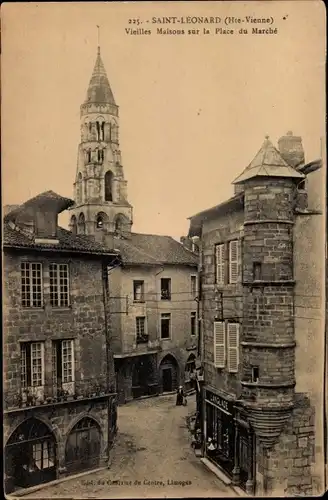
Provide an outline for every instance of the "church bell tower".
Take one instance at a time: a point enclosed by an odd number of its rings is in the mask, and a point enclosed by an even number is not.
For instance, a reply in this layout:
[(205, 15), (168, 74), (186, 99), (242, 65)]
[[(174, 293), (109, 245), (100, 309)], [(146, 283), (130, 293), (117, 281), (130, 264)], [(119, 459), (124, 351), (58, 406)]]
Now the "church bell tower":
[(115, 101), (107, 76), (100, 52), (100, 47), (98, 47), (96, 60), (84, 103), (80, 106), (81, 138), (78, 148), (78, 153), (76, 177), (74, 185), (74, 205), (71, 209), (70, 230), (78, 234), (96, 235), (100, 231), (115, 234), (131, 232), (132, 220), (132, 208), (127, 199), (127, 182), (124, 178), (124, 174), (119, 146), (119, 109)]

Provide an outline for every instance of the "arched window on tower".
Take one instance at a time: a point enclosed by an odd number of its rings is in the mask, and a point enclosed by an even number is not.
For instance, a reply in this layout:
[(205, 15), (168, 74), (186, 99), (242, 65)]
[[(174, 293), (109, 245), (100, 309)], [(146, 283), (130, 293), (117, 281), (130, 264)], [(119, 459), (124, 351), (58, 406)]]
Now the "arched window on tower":
[(78, 175), (76, 185), (76, 203), (78, 204), (82, 203), (82, 176), (81, 171)]
[(104, 150), (100, 149), (99, 149), (97, 151), (97, 158), (99, 163), (102, 163), (104, 159)]
[(116, 233), (120, 233), (126, 229), (126, 225), (127, 221), (124, 215), (122, 214), (117, 214), (114, 222), (115, 226), (115, 231)]
[(97, 214), (96, 219), (96, 229), (106, 229), (106, 226), (108, 222), (108, 217), (105, 212), (101, 212)]
[(78, 220), (78, 234), (85, 234), (85, 218), (83, 213), (80, 213)]
[(118, 129), (117, 125), (113, 124), (111, 126), (111, 138), (112, 142), (118, 142)]
[(105, 175), (105, 201), (113, 201), (113, 174), (111, 171), (107, 171)]
[(77, 223), (76, 216), (73, 215), (71, 218), (70, 223), (70, 229), (73, 234), (77, 234)]
[(91, 149), (88, 149), (87, 154), (87, 162), (90, 163), (91, 161)]
[(104, 223), (102, 215), (99, 214), (97, 217), (96, 221), (96, 225), (97, 229), (103, 229)]
[(98, 141), (102, 140), (100, 138), (100, 124), (97, 120), (96, 124), (97, 140)]
[(104, 141), (105, 139), (105, 122), (102, 122), (101, 125), (101, 140)]

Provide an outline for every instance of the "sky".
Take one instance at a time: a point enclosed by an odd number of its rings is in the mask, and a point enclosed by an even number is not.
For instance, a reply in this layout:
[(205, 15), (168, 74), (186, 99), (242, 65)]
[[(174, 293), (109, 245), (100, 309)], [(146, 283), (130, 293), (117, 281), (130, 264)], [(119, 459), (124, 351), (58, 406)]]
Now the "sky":
[[(290, 130), (302, 137), (307, 162), (320, 157), (320, 137), (325, 136), (325, 16), (324, 3), (312, 1), (213, 2), (190, 2), (90, 3), (2, 4), (2, 193), (4, 205), (21, 203), (43, 191), (52, 190), (64, 196), (73, 197), (80, 128), (79, 108), (84, 100), (96, 57), (98, 38), (96, 25), (100, 25), (101, 54), (116, 101), (120, 108), (120, 144), (125, 176), (128, 182), (128, 199), (134, 208), (133, 231), (171, 235), (178, 238), (188, 232), (188, 217), (225, 200), (233, 194), (232, 182), (251, 161), (261, 146), (266, 135), (276, 144), (278, 138)], [(164, 16), (189, 16), (246, 17), (273, 17), (278, 35), (238, 35), (202, 34), (203, 25), (178, 25), (151, 24), (151, 18)], [(157, 27), (176, 29), (200, 28), (200, 35), (157, 35)], [(127, 35), (125, 28), (151, 29), (152, 35)], [(239, 26), (219, 24), (221, 28), (238, 30)], [(129, 24), (129, 19), (139, 19), (139, 26)], [(68, 215), (63, 213), (61, 223), (67, 225)], [(267, 27), (253, 24), (247, 27)]]

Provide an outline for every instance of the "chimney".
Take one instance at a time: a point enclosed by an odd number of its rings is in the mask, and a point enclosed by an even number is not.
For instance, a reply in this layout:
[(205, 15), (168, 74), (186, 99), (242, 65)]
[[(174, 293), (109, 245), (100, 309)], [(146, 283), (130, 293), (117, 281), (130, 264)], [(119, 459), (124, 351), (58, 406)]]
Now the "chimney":
[(304, 165), (305, 161), (304, 155), (304, 151), (302, 143), (302, 138), (299, 136), (294, 136), (292, 132), (290, 131), (286, 133), (286, 135), (281, 137), (278, 141), (278, 146), (280, 153), (282, 157), (288, 164), (296, 169)]
[(180, 238), (180, 242), (183, 246), (189, 250), (192, 250), (192, 240), (190, 238), (183, 236), (181, 237)]
[(55, 211), (51, 210), (47, 211), (41, 211), (35, 211), (35, 235), (37, 238), (56, 239), (57, 235), (58, 219), (58, 215)]

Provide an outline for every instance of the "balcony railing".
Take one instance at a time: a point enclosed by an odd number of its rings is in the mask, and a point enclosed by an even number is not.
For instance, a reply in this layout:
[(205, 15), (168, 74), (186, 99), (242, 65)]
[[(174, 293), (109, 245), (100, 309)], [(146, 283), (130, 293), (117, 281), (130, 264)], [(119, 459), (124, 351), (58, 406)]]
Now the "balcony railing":
[(137, 345), (140, 344), (148, 343), (149, 339), (149, 335), (145, 334), (141, 335), (138, 335), (136, 339), (136, 343)]
[(66, 383), (59, 382), (52, 385), (34, 386), (20, 388), (16, 393), (5, 394), (4, 401), (6, 410), (12, 410), (20, 408), (31, 407), (42, 405), (49, 405), (61, 402), (99, 397), (109, 394), (115, 393), (115, 386), (108, 387), (103, 383), (98, 382), (94, 379), (87, 379)]
[(161, 300), (171, 300), (171, 293), (170, 291), (166, 289), (162, 289), (161, 292)]

